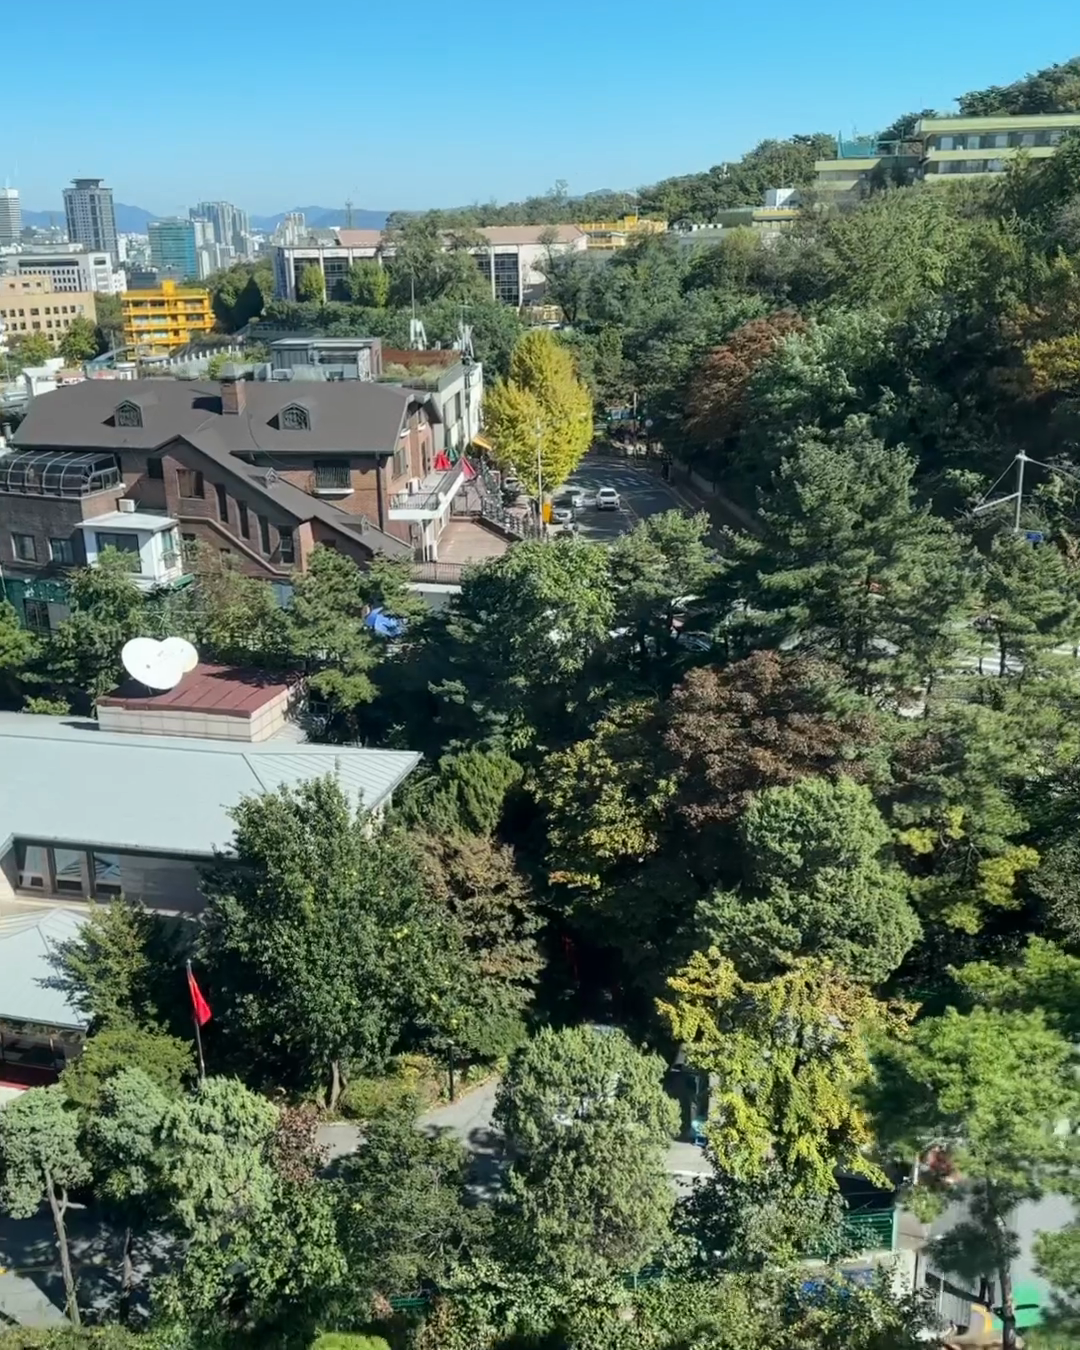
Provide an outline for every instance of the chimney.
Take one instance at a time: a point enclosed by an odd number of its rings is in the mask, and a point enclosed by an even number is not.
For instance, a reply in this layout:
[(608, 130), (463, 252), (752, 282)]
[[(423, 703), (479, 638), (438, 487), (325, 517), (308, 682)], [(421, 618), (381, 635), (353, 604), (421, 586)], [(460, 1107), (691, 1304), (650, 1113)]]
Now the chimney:
[(244, 411), (246, 395), (245, 391), (246, 383), (242, 373), (236, 365), (229, 363), (222, 368), (220, 379), (222, 413), (228, 415), (238, 415)]

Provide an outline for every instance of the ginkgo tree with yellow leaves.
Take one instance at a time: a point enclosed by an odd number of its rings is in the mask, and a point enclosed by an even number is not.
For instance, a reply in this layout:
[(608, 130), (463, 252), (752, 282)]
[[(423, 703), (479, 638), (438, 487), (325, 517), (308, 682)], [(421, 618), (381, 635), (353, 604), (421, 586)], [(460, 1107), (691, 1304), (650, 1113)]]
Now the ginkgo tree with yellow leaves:
[(522, 483), (532, 492), (561, 484), (581, 462), (592, 440), (592, 407), (589, 392), (578, 376), (573, 356), (550, 330), (535, 327), (520, 338), (512, 352), (508, 378), (496, 382), (485, 397), (485, 430), (500, 466), (513, 467)]

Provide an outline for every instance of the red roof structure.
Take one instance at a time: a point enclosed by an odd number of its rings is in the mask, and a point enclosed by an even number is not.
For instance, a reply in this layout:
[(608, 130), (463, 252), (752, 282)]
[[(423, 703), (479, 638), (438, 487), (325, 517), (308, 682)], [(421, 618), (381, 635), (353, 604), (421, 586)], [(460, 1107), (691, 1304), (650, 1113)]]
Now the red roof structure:
[(176, 713), (216, 714), (251, 717), (293, 687), (284, 677), (268, 675), (264, 672), (200, 663), (170, 690), (157, 692), (147, 690), (135, 681), (129, 681), (110, 694), (97, 699), (98, 706), (120, 708), (129, 711), (166, 711)]

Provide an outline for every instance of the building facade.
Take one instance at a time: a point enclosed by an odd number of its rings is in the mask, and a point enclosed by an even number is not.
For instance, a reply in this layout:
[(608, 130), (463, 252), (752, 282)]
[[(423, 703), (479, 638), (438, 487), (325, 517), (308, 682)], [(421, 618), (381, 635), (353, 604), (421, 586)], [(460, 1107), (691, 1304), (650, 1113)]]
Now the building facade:
[(18, 243), (21, 232), (21, 211), (19, 193), (17, 189), (6, 187), (0, 189), (0, 247)]
[(101, 294), (116, 294), (126, 289), (126, 277), (122, 269), (115, 268), (110, 253), (102, 251), (85, 251), (66, 247), (42, 252), (22, 252), (10, 255), (2, 260), (8, 272), (23, 275), (35, 275), (47, 277), (55, 290), (78, 292), (92, 291)]
[(9, 276), (0, 274), (0, 321), (4, 325), (8, 341), (15, 341), (32, 333), (41, 333), (54, 347), (58, 346), (65, 332), (76, 317), (83, 317), (96, 324), (95, 298), (92, 292), (56, 291), (48, 277), (31, 275)]
[(109, 253), (114, 262), (118, 261), (117, 234), (112, 189), (103, 185), (103, 180), (98, 178), (75, 178), (71, 188), (65, 188), (63, 193), (69, 242), (83, 244), (88, 250), (101, 250)]
[(165, 356), (200, 335), (212, 332), (215, 322), (209, 292), (202, 288), (177, 286), (177, 282), (166, 280), (155, 290), (130, 290), (124, 293), (122, 303), (125, 345), (134, 349), (137, 355), (143, 357)]
[(960, 175), (968, 179), (1003, 172), (1011, 161), (1022, 155), (1035, 161), (1053, 156), (1068, 131), (1080, 132), (1080, 114), (1039, 114), (1014, 116), (921, 118), (914, 133), (922, 142), (921, 174), (928, 182)]
[(148, 228), (151, 267), (161, 270), (173, 270), (186, 279), (197, 280), (199, 273), (196, 245), (196, 227), (194, 221), (176, 217), (172, 217), (149, 222)]
[[(429, 392), (370, 381), (283, 381), (228, 378), (220, 382), (141, 380), (118, 382), (88, 380), (34, 400), (12, 439), (12, 453), (0, 457), (0, 567), (5, 577), (29, 581), (62, 576), (65, 568), (90, 562), (96, 536), (146, 533), (145, 515), (174, 522), (183, 546), (198, 544), (227, 555), (247, 574), (283, 584), (304, 567), (315, 544), (329, 544), (364, 566), (376, 556), (437, 561), (439, 537), (448, 523), (451, 504), (471, 472), (465, 464), (442, 465), (436, 443), (437, 407)], [(122, 547), (146, 557), (145, 542), (137, 539)], [(34, 616), (41, 622), (52, 621), (47, 610)]]
[[(540, 267), (550, 247), (557, 252), (585, 251), (589, 237), (576, 225), (549, 226), (499, 226), (480, 230), (484, 243), (469, 249), (495, 300), (518, 307), (541, 299), (546, 282)], [(308, 266), (322, 270), (327, 300), (348, 300), (347, 277), (351, 263), (365, 258), (379, 262), (393, 257), (393, 246), (382, 230), (341, 229), (331, 232), (328, 242), (311, 240), (275, 247), (275, 288), (278, 298), (296, 300), (298, 280)], [(549, 230), (552, 234), (552, 243), (547, 242)]]

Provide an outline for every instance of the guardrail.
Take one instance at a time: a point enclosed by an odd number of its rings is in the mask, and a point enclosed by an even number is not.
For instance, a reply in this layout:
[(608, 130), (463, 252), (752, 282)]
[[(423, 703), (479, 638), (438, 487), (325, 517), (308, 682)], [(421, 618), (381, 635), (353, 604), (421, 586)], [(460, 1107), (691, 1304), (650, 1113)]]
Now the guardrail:
[(414, 564), (412, 578), (414, 582), (425, 582), (433, 584), (442, 584), (457, 585), (461, 583), (464, 564), (457, 562), (423, 561)]

